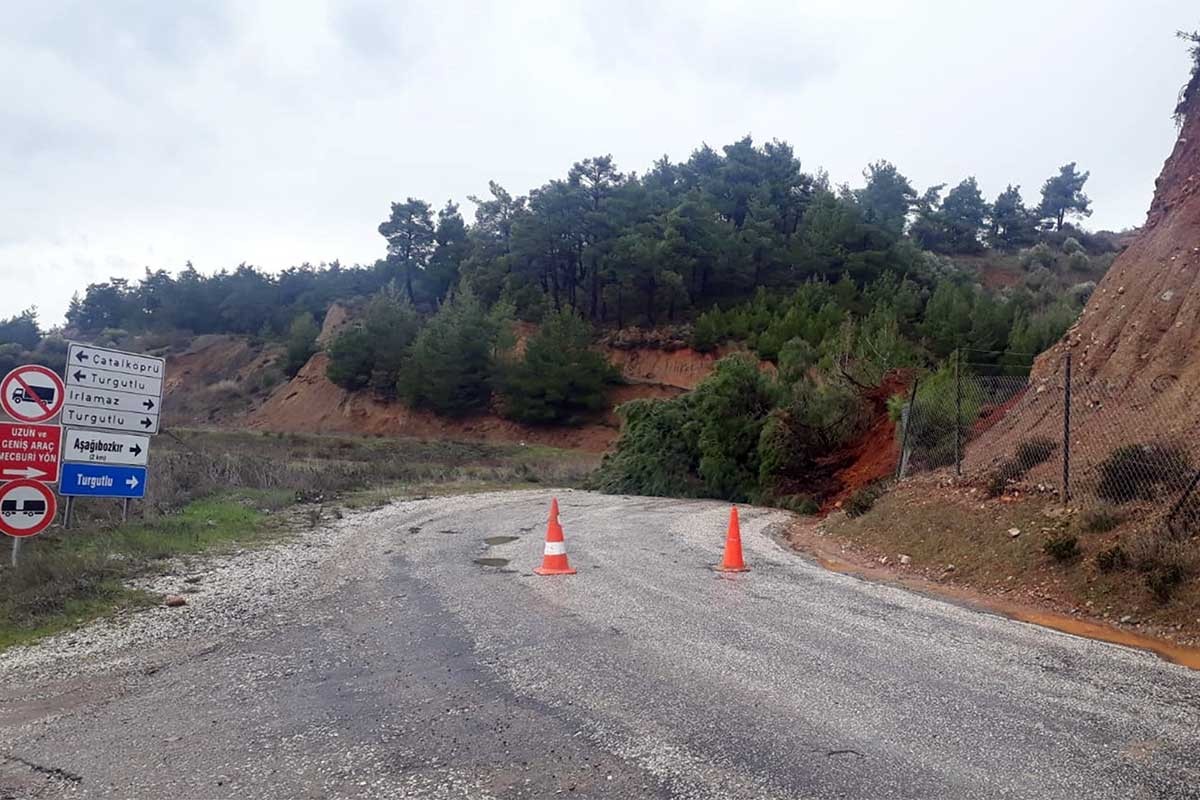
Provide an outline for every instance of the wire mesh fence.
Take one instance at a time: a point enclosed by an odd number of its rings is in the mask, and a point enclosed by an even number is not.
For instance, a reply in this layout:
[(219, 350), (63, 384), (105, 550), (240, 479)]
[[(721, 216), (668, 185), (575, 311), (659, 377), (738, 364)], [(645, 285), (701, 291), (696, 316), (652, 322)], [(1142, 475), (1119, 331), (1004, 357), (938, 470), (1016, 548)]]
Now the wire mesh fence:
[(1119, 520), (1134, 519), (1175, 539), (1200, 534), (1200, 473), (1199, 398), (1172, 380), (1149, 379), (1116, 386), (1072, 374), (1068, 357), (1057, 375), (1033, 385), (1025, 377), (976, 375), (966, 367), (949, 367), (917, 381), (911, 390), (898, 427), (902, 442), (898, 476), (945, 468), (983, 485), (994, 497), (1024, 487), (1058, 495), (1063, 502)]

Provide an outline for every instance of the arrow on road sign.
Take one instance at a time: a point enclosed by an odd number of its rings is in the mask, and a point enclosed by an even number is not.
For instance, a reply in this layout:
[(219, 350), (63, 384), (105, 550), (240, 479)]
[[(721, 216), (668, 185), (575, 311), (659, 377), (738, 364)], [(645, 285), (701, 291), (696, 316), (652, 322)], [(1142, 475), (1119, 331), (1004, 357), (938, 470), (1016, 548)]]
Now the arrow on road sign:
[(89, 356), (85, 352), (81, 351), (77, 353), (76, 357), (78, 361), (82, 362), (89, 359)]
[(143, 427), (148, 429), (154, 423), (148, 418), (144, 418), (140, 423)]
[(130, 449), (130, 453), (132, 453), (135, 457), (140, 455), (142, 451), (141, 445), (136, 445)]
[(77, 370), (73, 377), (76, 382), (80, 382), (86, 377), (86, 373), (81, 370)]
[(143, 404), (148, 411), (154, 409), (155, 405), (153, 401), (148, 398)]
[(69, 462), (64, 464), (60, 484), (60, 493), (65, 496), (81, 496), (131, 498), (141, 498), (145, 495), (147, 483), (147, 468), (143, 466), (124, 466), (99, 463), (85, 463)]
[(49, 476), (51, 474), (35, 467), (15, 468), (4, 469), (2, 474), (7, 477), (19, 477), (29, 479), (38, 479)]

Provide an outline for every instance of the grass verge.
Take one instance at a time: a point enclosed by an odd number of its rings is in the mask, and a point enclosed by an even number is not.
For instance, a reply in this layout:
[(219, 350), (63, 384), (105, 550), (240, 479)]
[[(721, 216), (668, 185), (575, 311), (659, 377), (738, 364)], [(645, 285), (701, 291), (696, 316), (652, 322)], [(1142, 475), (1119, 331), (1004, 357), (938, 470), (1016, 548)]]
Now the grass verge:
[(156, 574), (168, 558), (272, 543), (305, 525), (318, 525), (327, 518), (326, 509), (378, 507), (398, 498), (550, 485), (578, 485), (597, 463), (594, 455), (543, 447), (357, 437), (181, 430), (156, 440), (146, 501), (134, 507), (143, 518), (121, 523), (119, 502), (79, 500), (74, 529), (53, 528), (22, 543), (18, 569), (10, 567), (7, 552), (0, 557), (0, 648), (27, 643), (113, 613), (154, 604), (162, 599), (129, 587), (130, 579)]

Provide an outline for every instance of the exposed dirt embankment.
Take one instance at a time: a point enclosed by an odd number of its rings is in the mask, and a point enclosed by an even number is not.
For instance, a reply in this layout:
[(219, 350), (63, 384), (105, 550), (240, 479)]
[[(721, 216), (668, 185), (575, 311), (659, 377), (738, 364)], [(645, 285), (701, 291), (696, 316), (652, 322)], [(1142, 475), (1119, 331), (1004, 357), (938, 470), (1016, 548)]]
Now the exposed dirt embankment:
[(246, 424), (251, 428), (287, 432), (354, 433), (356, 434), (537, 443), (596, 452), (604, 450), (617, 434), (617, 429), (607, 424), (591, 424), (575, 428), (536, 428), (520, 425), (490, 414), (451, 419), (411, 409), (401, 403), (380, 401), (366, 392), (350, 393), (330, 382), (326, 376), (327, 355), (320, 353), (313, 357), (291, 382), (276, 390), (264, 404), (247, 417)]
[[(532, 427), (508, 421), (495, 414), (481, 414), (462, 419), (450, 419), (411, 409), (398, 402), (385, 402), (365, 392), (350, 393), (334, 385), (325, 375), (328, 357), (320, 352), (289, 382), (272, 385), (270, 375), (277, 370), (282, 348), (257, 346), (245, 338), (229, 336), (201, 336), (186, 351), (169, 358), (166, 403), (168, 425), (244, 425), (257, 429), (287, 432), (348, 433), (537, 443), (600, 452), (614, 442), (619, 433), (618, 405), (636, 398), (673, 398), (695, 387), (729, 349), (704, 354), (687, 348), (671, 350), (605, 347), (603, 352), (620, 371), (625, 383), (612, 388), (609, 395), (610, 410), (592, 423), (579, 427)], [(319, 342), (326, 344), (353, 319), (353, 311), (335, 302), (324, 319)], [(520, 344), (532, 328), (518, 329)]]
[[(1191, 109), (1158, 180), (1146, 224), (1115, 261), (1091, 297), (1080, 318), (1061, 341), (1037, 359), (1031, 377), (1032, 395), (1060, 392), (1065, 355), (1071, 353), (1074, 383), (1090, 383), (1094, 390), (1103, 390), (1104, 415), (1083, 416), (1073, 423), (1073, 432), (1082, 442), (1129, 429), (1133, 439), (1169, 424), (1179, 431), (1194, 431), (1200, 423), (1200, 317), (1200, 96), (1190, 98)], [(1007, 451), (1020, 439), (1035, 433), (1053, 435), (1061, 414), (1042, 413), (1049, 404), (1023, 403), (1004, 424), (980, 438), (968, 452), (969, 465), (987, 462), (989, 454)], [(1090, 431), (1088, 427), (1102, 425), (1104, 430)]]
[[(488, 413), (455, 420), (408, 408), (403, 403), (382, 401), (366, 392), (350, 393), (334, 385), (326, 376), (327, 355), (318, 353), (291, 382), (275, 390), (269, 398), (246, 417), (245, 422), (251, 428), (290, 432), (331, 432), (536, 443), (599, 452), (613, 443), (619, 434), (619, 421), (612, 409), (629, 400), (644, 398), (671, 398), (691, 389), (707, 376), (724, 352), (704, 354), (688, 349), (669, 351), (646, 348), (623, 349), (605, 348), (604, 353), (620, 371), (626, 383), (613, 388), (609, 396), (611, 410), (595, 422), (575, 428), (525, 426)], [(348, 315), (345, 309), (335, 304), (324, 322), (322, 337), (326, 338), (347, 323)]]
[(164, 421), (166, 425), (224, 424), (234, 423), (263, 400), (272, 387), (266, 378), (281, 354), (281, 347), (253, 345), (248, 338), (224, 335), (205, 335), (196, 338), (186, 351), (169, 356), (164, 387)]
[(717, 360), (729, 353), (728, 349), (709, 353), (703, 353), (687, 348), (670, 351), (644, 348), (620, 349), (608, 347), (604, 351), (606, 356), (628, 382), (653, 384), (685, 390), (691, 390), (710, 374)]

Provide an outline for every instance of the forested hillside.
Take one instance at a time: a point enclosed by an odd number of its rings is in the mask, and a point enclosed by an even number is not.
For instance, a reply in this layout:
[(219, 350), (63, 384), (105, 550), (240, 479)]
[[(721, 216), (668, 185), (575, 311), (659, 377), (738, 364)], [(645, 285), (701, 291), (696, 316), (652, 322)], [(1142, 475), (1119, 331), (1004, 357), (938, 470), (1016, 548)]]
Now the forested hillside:
[[(328, 344), (328, 378), (348, 390), (367, 391), (449, 416), (491, 409), (532, 424), (573, 424), (602, 408), (614, 373), (590, 348), (597, 329), (672, 328), (668, 338), (707, 352), (726, 344), (750, 349), (779, 367), (777, 379), (726, 370), (723, 378), (761, 396), (762, 413), (738, 440), (756, 454), (732, 476), (696, 480), (695, 492), (747, 497), (759, 486), (757, 439), (770, 412), (799, 403), (834, 427), (817, 438), (829, 447), (857, 431), (854, 395), (897, 366), (934, 367), (957, 348), (979, 370), (1020, 372), (1070, 325), (1116, 249), (1115, 235), (1086, 233), (1070, 222), (1090, 214), (1085, 173), (1069, 163), (1045, 181), (1038, 204), (1028, 205), (1013, 185), (989, 203), (973, 177), (919, 191), (893, 164), (881, 160), (865, 168), (861, 187), (832, 186), (825, 174), (805, 172), (789, 144), (775, 140), (757, 147), (748, 136), (718, 151), (703, 145), (681, 164), (662, 157), (643, 174), (621, 172), (609, 155), (584, 159), (559, 178), (518, 197), (492, 182), (468, 223), (453, 201), (438, 210), (416, 197), (394, 203), (380, 227), (382, 257), (372, 265), (303, 264), (272, 275), (247, 264), (206, 276), (189, 265), (177, 274), (148, 270), (140, 281), (113, 280), (89, 286), (70, 303), (67, 326), (90, 338), (116, 342), (132, 334), (227, 333), (287, 341), (285, 372), (294, 375), (317, 350), (318, 322), (334, 300), (357, 308), (355, 322)], [(4, 359), (60, 357), (57, 338), (44, 339), (31, 312), (3, 323)], [(512, 322), (536, 323), (538, 331), (516, 348)], [(700, 476), (704, 455), (696, 451), (689, 474)]]

